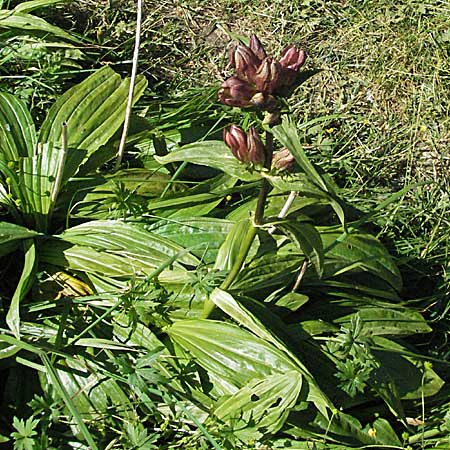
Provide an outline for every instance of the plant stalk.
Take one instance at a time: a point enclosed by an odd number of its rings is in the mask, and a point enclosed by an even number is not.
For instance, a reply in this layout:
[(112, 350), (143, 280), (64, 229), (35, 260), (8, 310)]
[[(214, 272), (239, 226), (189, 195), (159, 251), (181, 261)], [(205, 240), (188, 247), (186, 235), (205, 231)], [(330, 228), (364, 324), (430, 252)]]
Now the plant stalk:
[[(270, 185), (266, 178), (261, 181), (261, 185), (254, 217), (254, 224), (249, 229), (244, 239), (235, 261), (230, 271), (225, 279), (221, 284), (220, 289), (225, 290), (229, 289), (237, 277), (243, 265), (257, 233), (257, 228), (263, 223), (264, 215), (264, 210), (268, 194), (270, 190)], [(270, 170), (272, 162), (273, 150), (273, 135), (268, 130), (266, 133), (266, 153), (265, 168)], [(200, 318), (207, 319), (215, 309), (215, 304), (207, 297)]]
[(125, 148), (126, 140), (128, 133), (130, 120), (133, 101), (135, 82), (137, 74), (137, 70), (140, 44), (142, 16), (142, 0), (137, 0), (137, 12), (136, 23), (135, 44), (132, 62), (132, 69), (131, 73), (129, 91), (125, 114), (122, 136), (119, 145), (115, 167), (115, 171), (119, 169), (123, 158)]

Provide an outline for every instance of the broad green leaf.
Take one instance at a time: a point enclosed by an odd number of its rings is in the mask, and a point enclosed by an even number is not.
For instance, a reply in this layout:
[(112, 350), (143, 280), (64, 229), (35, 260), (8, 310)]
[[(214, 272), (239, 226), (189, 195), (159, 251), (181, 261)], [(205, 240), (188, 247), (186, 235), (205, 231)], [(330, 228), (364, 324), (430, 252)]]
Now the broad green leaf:
[(142, 226), (117, 220), (111, 220), (107, 221), (96, 221), (83, 224), (68, 229), (60, 235), (64, 241), (81, 246), (89, 246), (98, 250), (124, 257), (132, 260), (133, 258), (144, 265), (152, 266), (156, 267), (165, 262), (167, 258), (180, 254), (178, 262), (189, 265), (195, 266), (199, 264), (199, 260), (187, 251), (183, 247), (168, 239), (154, 233), (145, 230)]
[(252, 380), (233, 395), (220, 399), (214, 411), (214, 415), (226, 422), (233, 431), (241, 440), (248, 441), (254, 438), (256, 431), (260, 430), (265, 433), (275, 433), (281, 429), (290, 411), (296, 405), (302, 386), (302, 375), (297, 371), (289, 371), (283, 374), (273, 374), (261, 380)]
[(182, 218), (162, 220), (151, 226), (146, 228), (147, 230), (162, 236), (186, 248), (196, 247), (191, 252), (206, 263), (210, 263), (215, 262), (218, 250), (230, 231), (233, 225), (232, 221), (222, 219), (197, 217)]
[[(380, 423), (376, 420), (372, 426), (363, 427), (358, 419), (348, 414), (338, 411), (336, 411), (332, 419), (325, 418), (318, 415), (315, 422), (332, 437), (336, 438), (341, 436), (347, 438), (349, 442), (352, 442), (351, 449), (359, 444), (371, 445), (380, 448), (384, 445), (400, 447), (401, 443), (399, 439), (388, 423), (383, 418)], [(375, 429), (380, 428), (380, 435), (376, 432), (369, 432), (370, 429)]]
[(309, 180), (325, 191), (329, 191), (327, 184), (307, 157), (300, 140), (296, 127), (290, 118), (284, 115), (282, 123), (272, 128), (275, 138), (285, 147), (287, 147), (294, 157), (301, 168), (308, 176)]
[[(374, 352), (381, 365), (382, 370), (388, 374), (395, 386), (399, 395), (403, 399), (417, 399), (434, 395), (443, 387), (444, 382), (432, 368), (431, 366), (426, 366), (420, 361), (421, 355), (414, 355), (405, 347), (398, 343), (380, 336), (375, 336), (373, 339), (377, 347)], [(371, 383), (377, 383), (376, 377)]]
[(309, 297), (303, 294), (298, 293), (294, 292), (290, 292), (282, 297), (276, 301), (275, 306), (288, 309), (291, 311), (296, 311), (302, 306), (308, 302)]
[(28, 239), (23, 242), (25, 256), (24, 265), (20, 279), (16, 287), (6, 318), (7, 325), (17, 338), (20, 339), (20, 303), (31, 287), (34, 281), (34, 276), (37, 264), (35, 244), (33, 239)]
[[(68, 141), (68, 146), (86, 150), (89, 155), (108, 142), (113, 135), (117, 132), (123, 123), (128, 95), (129, 79), (121, 80), (120, 76), (109, 67), (105, 66), (97, 71), (82, 82), (70, 89), (58, 99), (50, 109), (40, 131), (38, 142), (48, 142), (59, 143), (61, 139), (62, 124), (67, 123)], [(142, 94), (147, 84), (145, 77), (139, 76), (135, 85), (133, 102), (137, 101)]]
[(7, 222), (0, 222), (0, 245), (13, 241), (26, 239), (34, 237), (39, 235), (39, 233), (28, 229), (22, 226), (15, 224)]
[(255, 239), (256, 231), (250, 219), (246, 219), (235, 223), (230, 230), (230, 231), (225, 240), (219, 249), (215, 263), (214, 269), (219, 270), (224, 270), (229, 271), (233, 266), (248, 239)]
[(11, 94), (0, 92), (0, 158), (6, 162), (16, 162), (20, 157), (33, 156), (37, 140), (35, 127), (31, 116), (23, 102)]
[(285, 220), (281, 221), (270, 222), (290, 239), (304, 254), (309, 261), (313, 264), (320, 279), (323, 272), (324, 256), (323, 244), (319, 233), (315, 227), (312, 224), (305, 221), (294, 221)]
[[(32, 222), (38, 231), (46, 231), (51, 210), (54, 205), (52, 198), (57, 193), (56, 190), (62, 186), (56, 186), (58, 171), (63, 170), (63, 175), (61, 179), (62, 184), (76, 171), (83, 158), (84, 153), (76, 149), (70, 150), (68, 156), (63, 164), (60, 158), (62, 149), (57, 148), (51, 144), (39, 145), (38, 153), (31, 157), (20, 158), (17, 178), (19, 183), (11, 186), (12, 193), (15, 198), (20, 199), (21, 204), (19, 208), (25, 215), (26, 223)], [(65, 167), (59, 167), (62, 163)]]
[(241, 270), (237, 279), (233, 284), (233, 290), (251, 292), (261, 292), (261, 290), (266, 290), (270, 288), (290, 285), (294, 282), (296, 273), (300, 270), (304, 256), (291, 248), (290, 251), (278, 251), (277, 253), (269, 252), (259, 257), (255, 257), (248, 265)]
[(28, 1), (22, 2), (16, 6), (15, 7), (13, 11), (15, 12), (24, 13), (28, 13), (33, 11), (33, 10), (49, 6), (58, 3), (66, 2), (68, 0), (32, 0)]
[(262, 379), (275, 373), (281, 374), (296, 369), (295, 364), (284, 354), (269, 343), (258, 337), (232, 324), (210, 320), (183, 320), (175, 323), (167, 329), (168, 334), (177, 344), (190, 353), (197, 363), (201, 366), (239, 388), (244, 386), (253, 379)]
[(17, 30), (22, 33), (31, 34), (43, 34), (44, 36), (49, 35), (55, 36), (62, 39), (76, 43), (80, 42), (78, 39), (58, 27), (51, 25), (43, 19), (32, 15), (20, 12), (8, 10), (0, 10), (0, 30), (7, 29)]
[[(350, 270), (355, 270), (369, 273), (378, 277), (390, 284), (395, 290), (400, 291), (402, 288), (402, 279), (399, 271), (391, 256), (382, 244), (374, 237), (368, 234), (356, 231), (349, 234), (342, 233), (342, 229), (336, 227), (318, 227), (320, 232), (325, 252), (326, 259), (334, 262), (335, 274)], [(325, 272), (325, 278), (331, 274)]]
[[(412, 310), (404, 309), (395, 309), (386, 307), (382, 308), (371, 307), (363, 307), (356, 313), (360, 318), (363, 325), (362, 334), (368, 336), (396, 335), (403, 336), (419, 333), (428, 333), (433, 330), (426, 322), (421, 314)], [(351, 316), (344, 316), (335, 322), (342, 323), (350, 321)]]
[(262, 177), (256, 172), (251, 172), (249, 168), (235, 158), (224, 142), (220, 141), (206, 141), (186, 145), (177, 150), (173, 151), (164, 157), (155, 156), (155, 159), (163, 165), (175, 162), (187, 162), (210, 167), (220, 170), (232, 176), (245, 181), (255, 181)]
[(251, 312), (236, 300), (228, 293), (220, 289), (216, 288), (211, 295), (210, 298), (217, 306), (242, 326), (248, 329), (257, 336), (265, 341), (284, 354), (287, 359), (306, 377), (309, 385), (309, 389), (308, 400), (312, 401), (322, 414), (327, 415), (327, 409), (332, 407), (331, 403), (316, 384), (311, 374), (304, 364), (299, 359), (287, 346), (283, 341), (270, 330)]

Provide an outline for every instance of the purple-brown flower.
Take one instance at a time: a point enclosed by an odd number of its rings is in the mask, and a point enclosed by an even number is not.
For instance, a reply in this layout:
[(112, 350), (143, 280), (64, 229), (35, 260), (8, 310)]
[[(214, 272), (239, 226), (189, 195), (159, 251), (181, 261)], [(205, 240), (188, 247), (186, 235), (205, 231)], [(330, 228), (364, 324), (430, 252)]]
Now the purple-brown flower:
[(289, 86), (293, 84), (297, 76), (298, 71), (305, 61), (307, 56), (305, 51), (302, 49), (298, 49), (294, 46), (287, 46), (282, 52), (279, 62), (282, 68), (282, 84), (285, 86)]
[(279, 87), (281, 78), (282, 69), (281, 65), (270, 57), (266, 57), (259, 67), (256, 73), (255, 78), (255, 83), (257, 90), (266, 93), (270, 94), (274, 92)]
[(224, 142), (230, 149), (233, 154), (239, 161), (256, 165), (263, 165), (265, 161), (265, 147), (258, 133), (255, 128), (250, 128), (249, 132), (245, 133), (241, 128), (234, 124), (224, 129), (223, 136)]
[(292, 169), (295, 163), (295, 159), (291, 152), (287, 148), (283, 148), (277, 152), (273, 155), (272, 164), (272, 168), (275, 168), (279, 170), (288, 170)]
[(252, 97), (256, 94), (257, 90), (248, 83), (242, 80), (237, 77), (230, 77), (222, 83), (221, 88), (218, 93), (219, 101), (229, 106), (246, 107), (253, 106), (251, 102)]
[(254, 79), (255, 74), (260, 64), (260, 60), (250, 48), (242, 45), (238, 45), (230, 54), (230, 61), (231, 65), (235, 68), (237, 77), (245, 81), (252, 83)]
[(239, 160), (243, 162), (248, 162), (247, 134), (239, 127), (233, 124), (223, 130), (223, 138), (225, 143), (231, 150), (234, 156)]
[(289, 95), (289, 87), (294, 85), (299, 68), (303, 65), (306, 59), (306, 52), (291, 45), (284, 49), (279, 60), (267, 56), (266, 51), (256, 35), (252, 34), (249, 42), (249, 46), (239, 45), (232, 50), (229, 55), (231, 65), (236, 70), (236, 75), (226, 80), (219, 91), (219, 101), (229, 106), (246, 107), (254, 106), (264, 111), (275, 112), (280, 109), (276, 96)]
[(263, 165), (266, 157), (265, 152), (265, 148), (263, 143), (256, 129), (251, 127), (247, 136), (248, 154), (248, 161), (256, 165)]
[(258, 38), (255, 34), (252, 34), (250, 38), (249, 46), (250, 48), (260, 61), (260, 62), (264, 60), (267, 56), (266, 52), (263, 46)]

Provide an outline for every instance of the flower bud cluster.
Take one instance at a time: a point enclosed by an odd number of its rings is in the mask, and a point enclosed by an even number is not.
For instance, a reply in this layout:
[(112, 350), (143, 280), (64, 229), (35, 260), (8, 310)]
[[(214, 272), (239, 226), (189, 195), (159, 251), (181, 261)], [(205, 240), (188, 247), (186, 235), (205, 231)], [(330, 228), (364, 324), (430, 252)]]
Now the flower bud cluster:
[(258, 38), (253, 34), (250, 39), (249, 46), (239, 45), (230, 52), (229, 57), (231, 64), (237, 74), (224, 81), (219, 92), (219, 100), (228, 106), (249, 107), (254, 106), (267, 111), (276, 111), (278, 103), (275, 96), (280, 95), (283, 88), (292, 86), (295, 82), (299, 70), (306, 60), (306, 52), (302, 49), (298, 49), (294, 46), (289, 46), (284, 49), (279, 60), (267, 55), (265, 50)]
[(234, 124), (224, 129), (223, 136), (224, 141), (236, 158), (240, 161), (246, 163), (250, 163), (254, 165), (260, 166), (264, 165), (266, 157), (265, 147), (258, 133), (255, 128), (250, 128), (249, 132), (247, 133)]

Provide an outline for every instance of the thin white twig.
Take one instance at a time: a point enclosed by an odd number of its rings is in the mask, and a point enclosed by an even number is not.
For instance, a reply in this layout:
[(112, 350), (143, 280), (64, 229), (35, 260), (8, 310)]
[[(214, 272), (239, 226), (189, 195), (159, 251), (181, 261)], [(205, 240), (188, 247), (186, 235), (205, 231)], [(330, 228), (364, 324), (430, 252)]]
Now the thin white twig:
[(118, 150), (115, 168), (117, 170), (120, 166), (123, 158), (126, 140), (128, 132), (131, 113), (134, 92), (135, 80), (136, 80), (140, 43), (142, 16), (142, 0), (137, 0), (136, 32), (135, 37), (135, 44), (132, 62), (132, 70), (131, 74), (128, 98), (125, 114), (125, 117), (122, 134)]
[(308, 262), (309, 261), (305, 258), (303, 262), (299, 273), (296, 278), (294, 285), (291, 292), (296, 292), (300, 286), (302, 280), (307, 268)]
[[(296, 191), (291, 191), (286, 201), (277, 217), (281, 219), (285, 217), (286, 217), (287, 214), (295, 199), (298, 194)], [(275, 226), (271, 226), (268, 231), (269, 234), (273, 234), (275, 232), (276, 228)]]

